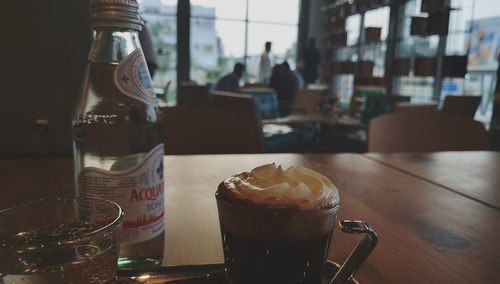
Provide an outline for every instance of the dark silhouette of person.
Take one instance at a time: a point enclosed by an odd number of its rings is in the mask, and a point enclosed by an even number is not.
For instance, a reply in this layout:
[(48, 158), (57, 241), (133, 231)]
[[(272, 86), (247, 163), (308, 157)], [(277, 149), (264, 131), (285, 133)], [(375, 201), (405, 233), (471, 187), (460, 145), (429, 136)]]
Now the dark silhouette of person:
[[(299, 80), (295, 73), (291, 71), (289, 65), (286, 61), (281, 64), (276, 64), (272, 70), (270, 81), (270, 85), (275, 91), (277, 95), (278, 101), (280, 108), (289, 108), (292, 106), (293, 100), (299, 88)], [(280, 115), (285, 115), (289, 114), (289, 111), (284, 110)]]
[(303, 77), (306, 84), (310, 84), (314, 83), (318, 77), (318, 69), (321, 58), (320, 50), (316, 47), (314, 38), (310, 38), (307, 45), (304, 50), (302, 56), (304, 65), (303, 68)]
[(233, 68), (233, 72), (230, 73), (220, 78), (216, 84), (214, 88), (214, 90), (219, 91), (233, 91), (237, 90), (240, 86), (239, 87), (239, 83), (245, 71), (245, 65), (241, 63), (236, 63)]

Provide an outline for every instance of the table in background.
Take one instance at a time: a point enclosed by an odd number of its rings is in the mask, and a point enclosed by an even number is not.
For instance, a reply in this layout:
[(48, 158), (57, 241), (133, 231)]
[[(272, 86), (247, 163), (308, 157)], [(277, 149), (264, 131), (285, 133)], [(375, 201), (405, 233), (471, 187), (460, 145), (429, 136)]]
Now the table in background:
[[(223, 261), (215, 198), (214, 193), (220, 181), (232, 174), (249, 169), (261, 164), (273, 162), (285, 165), (300, 164), (315, 169), (332, 179), (339, 189), (342, 202), (338, 218), (364, 219), (374, 227), (380, 238), (379, 244), (355, 277), (362, 283), (498, 283), (500, 279), (500, 211), (436, 184), (358, 154), (317, 155), (262, 154), (258, 155), (218, 155), (166, 156), (165, 161), (166, 191), (166, 252), (165, 265), (174, 265), (215, 263)], [(38, 159), (34, 160), (0, 160), (3, 185), (0, 205), (4, 207), (26, 199), (38, 198), (53, 194), (71, 195), (73, 191), (72, 162), (68, 159)], [(337, 228), (328, 258), (341, 262), (345, 259), (359, 238), (339, 232)]]

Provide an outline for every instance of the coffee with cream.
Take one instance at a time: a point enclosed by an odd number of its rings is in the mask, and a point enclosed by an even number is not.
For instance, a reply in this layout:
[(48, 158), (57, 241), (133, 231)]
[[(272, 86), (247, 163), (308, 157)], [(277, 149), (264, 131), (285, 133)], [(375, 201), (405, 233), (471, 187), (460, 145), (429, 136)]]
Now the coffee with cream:
[(299, 166), (293, 166), (285, 170), (272, 164), (268, 164), (256, 168), (250, 171), (237, 174), (224, 180), (219, 186), (216, 194), (222, 235), (226, 268), (229, 283), (321, 283), (322, 270), (327, 254), (332, 232), (336, 221), (336, 212), (339, 202), (338, 191), (328, 178), (310, 169)]

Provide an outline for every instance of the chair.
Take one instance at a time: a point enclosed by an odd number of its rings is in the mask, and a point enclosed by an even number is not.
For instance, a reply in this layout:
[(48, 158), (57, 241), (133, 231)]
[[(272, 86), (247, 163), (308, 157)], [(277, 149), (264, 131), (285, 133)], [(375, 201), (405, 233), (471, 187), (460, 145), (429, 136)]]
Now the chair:
[(322, 97), (325, 91), (320, 89), (300, 89), (297, 93), (292, 103), (291, 110), (290, 108), (291, 113), (298, 112), (309, 114), (316, 113), (320, 111), (324, 100)]
[(354, 86), (353, 94), (351, 95), (349, 103), (347, 107), (347, 114), (351, 116), (357, 115), (367, 96), (371, 94), (378, 95), (385, 95), (386, 93), (385, 88), (376, 86)]
[(278, 101), (276, 92), (272, 89), (268, 88), (242, 88), (237, 91), (241, 94), (247, 95), (253, 97), (255, 101), (260, 119), (277, 118), (279, 115)]
[(458, 115), (470, 118), (474, 118), (476, 112), (479, 105), (481, 101), (481, 96), (453, 96), (449, 95), (445, 97), (443, 105), (441, 111), (447, 113)]
[(421, 152), (444, 151), (481, 150), (488, 150), (488, 136), (483, 125), (479, 122), (472, 119), (440, 112), (429, 112), (424, 115), (420, 112), (414, 112), (409, 111), (388, 114), (380, 116), (371, 120), (369, 125), (368, 134), (368, 152)]
[(191, 83), (185, 83), (180, 84), (178, 91), (177, 104), (179, 105), (202, 106), (210, 106), (210, 101), (209, 90), (208, 86), (200, 85), (195, 85)]
[(360, 118), (353, 116), (344, 116), (340, 118), (336, 126), (334, 136), (335, 144), (335, 148), (340, 151), (361, 153), (366, 151), (367, 147), (367, 125), (373, 118), (393, 111), (395, 105), (400, 102), (406, 102), (410, 101), (410, 97), (397, 95), (389, 95), (374, 93), (367, 93), (361, 106), (360, 113)]
[(213, 91), (211, 97), (212, 95), (212, 105), (216, 108), (225, 109), (223, 110), (233, 111), (241, 113), (242, 112), (252, 117), (257, 121), (258, 119), (256, 103), (254, 98), (250, 96), (237, 93), (233, 92), (221, 91)]
[(365, 101), (361, 108), (361, 123), (368, 123), (372, 119), (380, 115), (391, 112), (394, 108), (397, 103), (408, 102), (412, 99), (408, 96), (394, 95), (372, 94), (367, 94)]
[(263, 153), (262, 136), (257, 134), (256, 125), (251, 119), (244, 115), (224, 110), (211, 107), (189, 106), (177, 106), (175, 107), (166, 107), (162, 108), (165, 118), (164, 128), (165, 134), (165, 150), (166, 154), (174, 155), (195, 154), (224, 154), (247, 153)]
[(262, 137), (257, 141), (260, 145), (258, 146), (262, 149), (263, 148), (262, 133), (258, 116), (256, 103), (253, 97), (232, 92), (214, 91), (211, 96), (212, 98), (212, 104), (214, 108), (240, 114), (238, 115), (243, 115), (252, 121), (254, 125), (253, 129), (255, 132), (256, 137)]
[(253, 121), (256, 126), (254, 129), (262, 138), (261, 142), (266, 152), (286, 152), (297, 151), (300, 146), (300, 133), (291, 127), (286, 125), (269, 124), (261, 126), (261, 122), (259, 118), (255, 99), (251, 96), (230, 92), (213, 91), (212, 96), (212, 103), (214, 108), (245, 115)]

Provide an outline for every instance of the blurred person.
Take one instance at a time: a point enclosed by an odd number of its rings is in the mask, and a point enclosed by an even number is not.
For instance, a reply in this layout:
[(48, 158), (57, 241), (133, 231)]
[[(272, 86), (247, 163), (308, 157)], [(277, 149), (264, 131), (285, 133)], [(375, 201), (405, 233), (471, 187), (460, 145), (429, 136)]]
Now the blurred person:
[(320, 50), (316, 47), (315, 38), (309, 38), (308, 44), (305, 48), (302, 55), (303, 59), (303, 77), (306, 84), (311, 84), (315, 83), (318, 77), (318, 70), (319, 64), (321, 60), (321, 55)]
[(216, 84), (214, 88), (215, 91), (233, 91), (237, 90), (240, 86), (240, 81), (244, 74), (245, 70), (245, 65), (241, 63), (235, 63), (234, 67), (232, 72), (220, 78)]
[[(290, 70), (289, 64), (286, 61), (281, 64), (275, 65), (272, 71), (270, 79), (270, 86), (276, 91), (279, 105), (282, 108), (291, 108), (294, 99), (297, 92), (299, 88), (299, 79), (294, 72)], [(283, 111), (280, 115), (288, 115), (290, 111)]]
[(265, 43), (265, 49), (263, 53), (262, 53), (260, 57), (259, 68), (259, 82), (268, 83), (269, 83), (270, 78), (272, 69), (272, 60), (271, 49), (272, 43), (268, 41), (268, 42)]

